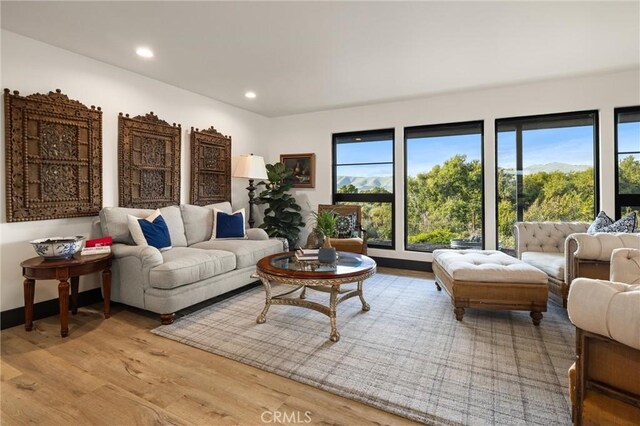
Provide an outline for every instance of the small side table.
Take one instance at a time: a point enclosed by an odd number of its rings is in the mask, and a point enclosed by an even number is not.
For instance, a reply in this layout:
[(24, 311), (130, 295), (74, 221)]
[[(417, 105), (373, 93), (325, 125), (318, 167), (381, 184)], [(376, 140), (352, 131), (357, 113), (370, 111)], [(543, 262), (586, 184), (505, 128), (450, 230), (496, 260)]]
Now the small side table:
[(35, 280), (43, 280), (54, 279), (59, 281), (58, 287), (61, 331), (62, 338), (68, 336), (69, 289), (71, 286), (71, 311), (74, 316), (77, 312), (77, 304), (79, 276), (102, 271), (102, 282), (104, 297), (104, 318), (110, 318), (111, 274), (110, 270), (112, 259), (112, 254), (82, 256), (78, 253), (72, 259), (54, 260), (46, 260), (41, 257), (36, 257), (26, 260), (21, 263), (24, 279), (25, 319), (25, 331), (31, 331), (33, 327), (33, 311), (35, 287)]

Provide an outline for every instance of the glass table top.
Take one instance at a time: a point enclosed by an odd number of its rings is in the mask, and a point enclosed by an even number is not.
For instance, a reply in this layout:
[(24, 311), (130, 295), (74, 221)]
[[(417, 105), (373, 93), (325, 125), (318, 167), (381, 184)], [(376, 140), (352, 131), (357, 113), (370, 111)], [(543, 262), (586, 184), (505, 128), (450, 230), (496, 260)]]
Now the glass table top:
[(273, 257), (269, 262), (270, 266), (278, 269), (292, 272), (294, 271), (323, 273), (321, 272), (334, 273), (338, 275), (352, 273), (369, 269), (375, 265), (374, 261), (368, 257), (360, 254), (344, 252), (338, 252), (338, 258), (335, 265), (325, 264), (314, 264), (307, 262), (301, 262), (295, 259), (295, 253), (286, 253)]

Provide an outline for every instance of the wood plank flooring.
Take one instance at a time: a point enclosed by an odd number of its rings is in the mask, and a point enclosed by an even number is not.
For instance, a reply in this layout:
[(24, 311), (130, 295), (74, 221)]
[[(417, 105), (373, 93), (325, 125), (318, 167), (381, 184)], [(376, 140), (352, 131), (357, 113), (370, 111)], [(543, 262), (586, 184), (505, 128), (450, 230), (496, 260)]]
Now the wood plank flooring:
[[(57, 316), (36, 321), (32, 332), (28, 333), (20, 326), (2, 331), (0, 365), (0, 425), (40, 424), (53, 425), (139, 425), (153, 424), (198, 425), (323, 424), (362, 425), (369, 424), (410, 425), (414, 422), (354, 401), (152, 334), (148, 331), (160, 324), (156, 318), (120, 305), (114, 306), (111, 319), (103, 320), (99, 304), (79, 309), (77, 316), (70, 316), (70, 336), (63, 339), (59, 337), (59, 320)], [(379, 272), (432, 278), (428, 273), (382, 268)]]

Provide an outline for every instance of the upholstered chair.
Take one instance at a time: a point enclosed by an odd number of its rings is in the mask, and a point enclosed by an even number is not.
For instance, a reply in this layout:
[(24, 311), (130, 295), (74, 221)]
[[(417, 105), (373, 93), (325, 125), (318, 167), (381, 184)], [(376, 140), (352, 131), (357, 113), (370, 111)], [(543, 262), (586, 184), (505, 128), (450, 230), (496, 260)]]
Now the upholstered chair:
[(584, 277), (609, 280), (610, 268), (610, 260), (613, 250), (620, 248), (640, 248), (640, 234), (616, 233), (598, 233), (591, 235), (586, 233), (590, 223), (576, 222), (519, 222), (514, 225), (513, 233), (516, 240), (516, 249), (518, 258), (544, 271), (549, 276), (549, 285), (550, 299), (566, 308), (569, 286), (575, 278)]
[(611, 257), (611, 275), (609, 281), (584, 278), (575, 279), (570, 286), (568, 302), (568, 316), (576, 328), (576, 363), (570, 368), (569, 373), (573, 420), (575, 425), (640, 425), (640, 249), (615, 249)]
[(347, 218), (351, 221), (352, 229), (346, 236), (334, 236), (330, 237), (331, 246), (336, 248), (338, 251), (355, 252), (353, 253), (367, 254), (367, 233), (362, 224), (362, 213), (361, 206), (357, 205), (318, 205), (318, 211), (328, 210), (333, 211), (340, 216)]

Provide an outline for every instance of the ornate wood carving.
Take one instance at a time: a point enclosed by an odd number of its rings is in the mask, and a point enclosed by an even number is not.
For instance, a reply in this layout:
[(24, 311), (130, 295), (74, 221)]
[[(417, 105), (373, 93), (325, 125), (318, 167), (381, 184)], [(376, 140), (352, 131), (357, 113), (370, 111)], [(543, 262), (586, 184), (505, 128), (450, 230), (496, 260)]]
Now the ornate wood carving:
[(11, 93), (9, 89), (4, 89), (7, 222), (39, 220), (97, 215), (102, 206), (102, 112), (100, 107), (88, 107), (78, 101), (70, 99), (58, 89), (45, 95), (38, 93), (24, 97), (20, 96), (18, 90)]
[(118, 148), (119, 152), (119, 205), (123, 207), (146, 208), (157, 208), (180, 203), (180, 160), (181, 126), (175, 124), (171, 125), (165, 121), (160, 119), (152, 112), (143, 116), (138, 116), (131, 118), (127, 115), (119, 114)]
[(225, 201), (231, 201), (231, 137), (221, 134), (213, 126), (208, 129), (202, 130), (191, 128), (191, 204), (202, 205)]

